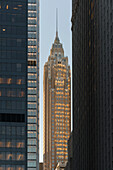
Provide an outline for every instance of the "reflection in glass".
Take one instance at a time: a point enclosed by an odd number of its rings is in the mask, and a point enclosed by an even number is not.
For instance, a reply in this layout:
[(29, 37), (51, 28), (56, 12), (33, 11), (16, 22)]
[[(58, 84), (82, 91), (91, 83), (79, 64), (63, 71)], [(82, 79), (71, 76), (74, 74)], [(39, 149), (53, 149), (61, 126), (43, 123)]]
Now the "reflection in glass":
[(10, 165), (7, 165), (6, 168), (6, 170), (15, 170), (15, 167)]
[(24, 148), (24, 142), (17, 142), (17, 148)]
[(20, 153), (17, 153), (17, 160), (24, 160), (24, 155)]
[(15, 160), (15, 155), (11, 153), (7, 153), (6, 156), (6, 160)]
[(9, 141), (10, 142), (6, 142), (6, 147), (9, 147), (7, 148), (12, 147), (12, 143)]

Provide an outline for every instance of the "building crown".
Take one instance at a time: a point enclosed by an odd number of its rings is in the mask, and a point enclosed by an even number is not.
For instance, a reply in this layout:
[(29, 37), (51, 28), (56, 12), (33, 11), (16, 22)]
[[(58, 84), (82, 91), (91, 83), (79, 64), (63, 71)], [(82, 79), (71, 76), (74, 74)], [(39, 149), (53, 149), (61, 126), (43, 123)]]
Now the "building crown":
[(61, 57), (64, 56), (64, 50), (61, 43), (60, 42), (58, 35), (58, 8), (56, 11), (56, 36), (53, 44), (51, 49), (50, 56), (56, 56), (56, 57), (60, 55)]

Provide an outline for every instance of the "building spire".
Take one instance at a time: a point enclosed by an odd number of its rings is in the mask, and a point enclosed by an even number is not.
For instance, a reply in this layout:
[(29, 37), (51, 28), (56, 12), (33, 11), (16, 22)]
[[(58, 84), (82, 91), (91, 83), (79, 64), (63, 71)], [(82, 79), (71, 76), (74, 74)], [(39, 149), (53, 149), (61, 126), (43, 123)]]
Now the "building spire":
[(56, 10), (56, 38), (58, 38), (58, 7)]
[(58, 9), (56, 9), (56, 37), (54, 42), (58, 44), (59, 43), (60, 43), (58, 36)]

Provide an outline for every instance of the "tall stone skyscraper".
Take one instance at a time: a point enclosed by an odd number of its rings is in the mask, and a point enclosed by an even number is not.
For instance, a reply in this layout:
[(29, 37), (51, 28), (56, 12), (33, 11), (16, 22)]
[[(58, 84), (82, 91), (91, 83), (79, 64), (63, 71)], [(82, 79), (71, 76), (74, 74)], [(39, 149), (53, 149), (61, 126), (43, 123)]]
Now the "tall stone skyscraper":
[(39, 169), (39, 159), (38, 150), (39, 140), (38, 136), (39, 130), (38, 122), (39, 118), (39, 83), (39, 0), (11, 0), (4, 1), (0, 0), (0, 169), (3, 170), (23, 170), (27, 169), (30, 170), (34, 170)]
[(56, 166), (57, 162), (66, 161), (68, 160), (68, 152), (67, 143), (70, 135), (71, 127), (71, 78), (70, 67), (68, 64), (68, 57), (64, 57), (64, 51), (61, 43), (58, 37), (58, 30), (56, 33), (56, 37), (49, 56), (47, 61), (44, 66), (43, 87), (43, 146), (44, 166), (44, 170), (54, 170)]
[(73, 94), (73, 170), (113, 170), (113, 1), (109, 0), (105, 1), (88, 0), (73, 0), (73, 11), (72, 22), (73, 44)]

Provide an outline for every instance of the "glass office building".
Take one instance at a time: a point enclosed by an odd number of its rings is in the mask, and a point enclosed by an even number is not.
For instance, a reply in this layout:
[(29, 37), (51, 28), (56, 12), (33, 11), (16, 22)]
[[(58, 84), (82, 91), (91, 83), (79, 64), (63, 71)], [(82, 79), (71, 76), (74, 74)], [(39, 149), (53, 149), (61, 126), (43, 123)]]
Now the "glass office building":
[(28, 78), (27, 76), (28, 80), (27, 101), (27, 144), (27, 169), (30, 170), (34, 170), (39, 169), (39, 150), (38, 146), (39, 144), (39, 112), (39, 0), (28, 0)]
[(0, 0), (0, 170), (9, 169), (13, 170), (15, 169), (22, 170), (26, 169), (30, 170), (34, 170), (39, 169), (38, 138), (39, 140), (39, 76), (39, 0), (22, 0), (2, 1)]
[(12, 0), (2, 1), (0, 0), (0, 169), (3, 170), (23, 170), (27, 168), (27, 148), (26, 144), (27, 136), (26, 128), (27, 122), (27, 83), (27, 0)]

